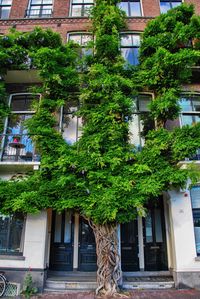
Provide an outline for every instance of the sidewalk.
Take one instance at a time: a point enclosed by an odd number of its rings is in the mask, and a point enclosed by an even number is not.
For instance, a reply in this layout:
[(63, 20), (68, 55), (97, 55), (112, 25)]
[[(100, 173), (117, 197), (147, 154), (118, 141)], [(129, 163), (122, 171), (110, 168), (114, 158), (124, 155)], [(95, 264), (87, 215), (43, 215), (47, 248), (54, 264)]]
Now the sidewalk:
[(61, 293), (47, 293), (32, 297), (32, 299), (86, 299), (98, 299), (103, 298), (110, 299), (114, 298), (121, 299), (177, 299), (200, 299), (200, 291), (194, 290), (151, 290), (147, 291), (139, 290), (135, 290), (137, 291), (125, 292), (123, 296), (122, 294), (116, 297), (103, 297), (95, 296), (94, 292), (68, 292), (63, 294)]

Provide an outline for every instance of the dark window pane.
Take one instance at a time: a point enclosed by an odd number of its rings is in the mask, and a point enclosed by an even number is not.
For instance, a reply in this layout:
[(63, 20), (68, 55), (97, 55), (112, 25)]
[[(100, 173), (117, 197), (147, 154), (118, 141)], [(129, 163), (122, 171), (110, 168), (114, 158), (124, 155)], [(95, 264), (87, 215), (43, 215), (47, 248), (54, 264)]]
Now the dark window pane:
[(33, 100), (36, 99), (32, 96), (28, 96), (21, 95), (17, 96), (13, 96), (11, 102), (11, 110), (14, 111), (31, 111), (34, 109), (32, 108)]
[(200, 255), (200, 210), (194, 211), (196, 210), (193, 210), (193, 214), (194, 226), (195, 239), (196, 243), (196, 247), (197, 255)]
[(22, 216), (8, 216), (0, 215), (0, 253), (20, 253), (22, 250), (22, 235), (24, 223), (24, 217)]

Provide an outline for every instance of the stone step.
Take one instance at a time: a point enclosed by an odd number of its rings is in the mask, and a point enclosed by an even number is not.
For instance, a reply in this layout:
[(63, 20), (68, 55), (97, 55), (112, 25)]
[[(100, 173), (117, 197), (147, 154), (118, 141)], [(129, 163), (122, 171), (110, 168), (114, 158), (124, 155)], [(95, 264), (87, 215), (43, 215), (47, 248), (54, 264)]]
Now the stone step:
[(174, 281), (160, 281), (162, 282), (156, 281), (127, 281), (123, 283), (123, 289), (131, 290), (134, 289), (145, 289), (143, 290), (150, 289), (171, 289), (175, 288), (175, 286)]
[[(79, 280), (70, 280), (69, 281), (67, 276), (65, 280), (61, 280), (48, 278), (46, 282), (45, 291), (48, 292), (63, 292), (69, 290), (69, 291), (78, 290), (88, 291), (89, 290), (95, 290), (97, 286), (96, 281), (91, 280), (87, 279), (78, 281)], [(151, 278), (145, 279), (140, 279), (138, 276), (137, 278), (131, 279), (130, 280), (126, 279), (123, 282), (123, 286), (122, 284), (123, 289), (129, 290), (134, 289), (171, 289), (175, 287), (174, 281), (170, 278), (169, 277), (165, 280), (163, 277), (159, 279), (159, 277), (155, 277), (157, 278), (151, 280)]]
[(61, 290), (95, 290), (97, 285), (96, 282), (97, 281), (90, 281), (92, 282), (86, 281), (67, 281), (67, 278), (66, 281), (53, 280), (47, 279), (46, 283), (46, 287), (44, 287), (48, 289)]

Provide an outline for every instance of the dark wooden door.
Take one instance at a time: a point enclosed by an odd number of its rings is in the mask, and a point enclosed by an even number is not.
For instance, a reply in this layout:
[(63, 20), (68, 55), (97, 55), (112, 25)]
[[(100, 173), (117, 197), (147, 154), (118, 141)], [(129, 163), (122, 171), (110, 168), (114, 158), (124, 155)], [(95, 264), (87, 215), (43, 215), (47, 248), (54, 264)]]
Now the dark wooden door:
[(166, 236), (165, 231), (165, 225), (163, 207), (162, 206), (149, 209), (147, 215), (144, 219), (143, 225), (144, 231), (144, 247), (145, 267), (145, 271), (159, 271), (168, 269), (167, 260)]
[(137, 220), (121, 225), (121, 261), (122, 271), (139, 271), (139, 267), (138, 246), (138, 231)]
[(80, 217), (79, 228), (79, 271), (96, 271), (97, 267), (96, 260), (96, 246), (94, 234), (92, 229), (89, 225), (87, 221)]
[(73, 270), (73, 241), (74, 221), (71, 212), (67, 211), (64, 212), (59, 214), (60, 213), (53, 213), (52, 224), (52, 236), (51, 241), (50, 264), (50, 268), (51, 270), (62, 271), (69, 271)]

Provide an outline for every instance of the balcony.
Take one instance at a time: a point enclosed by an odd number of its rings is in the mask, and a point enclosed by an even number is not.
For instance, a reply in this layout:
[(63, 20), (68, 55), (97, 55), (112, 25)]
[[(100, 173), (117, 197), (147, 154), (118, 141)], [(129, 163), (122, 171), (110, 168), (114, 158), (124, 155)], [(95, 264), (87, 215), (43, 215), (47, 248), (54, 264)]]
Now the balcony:
[(0, 135), (1, 144), (0, 161), (0, 172), (18, 171), (22, 171), (22, 169), (25, 171), (36, 170), (39, 168), (40, 162), (40, 155), (38, 155), (31, 139), (27, 134), (4, 134)]
[(47, 18), (51, 17), (53, 12), (52, 13), (52, 9), (46, 9), (40, 8), (42, 9), (30, 9), (26, 10), (25, 17), (28, 18)]

